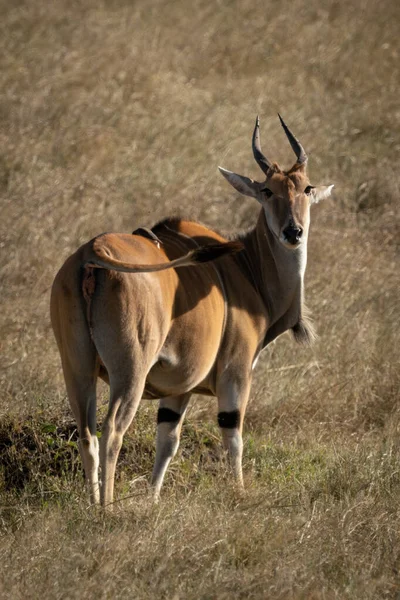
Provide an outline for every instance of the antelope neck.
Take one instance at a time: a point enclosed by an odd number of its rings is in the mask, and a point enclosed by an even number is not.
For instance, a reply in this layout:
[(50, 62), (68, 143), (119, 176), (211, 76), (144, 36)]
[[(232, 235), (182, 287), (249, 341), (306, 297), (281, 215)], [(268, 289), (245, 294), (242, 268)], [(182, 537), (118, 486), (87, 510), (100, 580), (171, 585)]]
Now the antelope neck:
[(262, 208), (255, 228), (246, 233), (241, 239), (245, 247), (245, 261), (253, 282), (264, 303), (270, 328), (283, 318), (287, 316), (288, 328), (293, 326), (297, 321), (301, 313), (301, 308), (303, 297), (303, 280), (307, 257), (306, 239), (304, 239), (300, 247), (294, 250), (286, 249), (268, 227), (263, 209)]

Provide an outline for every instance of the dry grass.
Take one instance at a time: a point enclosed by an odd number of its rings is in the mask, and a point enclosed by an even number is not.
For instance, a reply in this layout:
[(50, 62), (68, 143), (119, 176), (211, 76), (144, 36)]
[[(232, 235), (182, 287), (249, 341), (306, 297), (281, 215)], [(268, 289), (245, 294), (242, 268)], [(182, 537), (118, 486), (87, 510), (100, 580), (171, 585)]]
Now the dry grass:
[[(6, 598), (154, 598), (399, 599), (400, 587), (400, 537), (399, 280), (399, 182), (397, 174), (400, 152), (398, 3), (388, 0), (260, 2), (148, 1), (25, 2), (1, 2), (0, 69), (1, 318), (0, 493), (0, 596)], [(215, 402), (198, 397), (190, 410), (179, 455), (171, 467), (160, 506), (149, 503), (145, 479), (153, 460), (155, 406), (145, 401), (123, 448), (119, 469), (117, 514), (110, 518), (86, 507), (80, 463), (48, 315), (49, 288), (58, 266), (77, 246), (103, 230), (128, 231), (178, 211), (230, 232), (253, 223), (258, 210), (251, 200), (236, 196), (217, 173), (218, 164), (255, 177), (260, 176), (249, 151), (254, 114), (261, 114), (263, 147), (269, 157), (287, 165), (293, 157), (275, 116), (279, 109), (309, 152), (312, 183), (335, 183), (335, 198), (313, 208), (306, 293), (320, 336), (313, 350), (300, 349), (286, 336), (265, 352), (257, 367), (245, 432), (246, 493), (241, 497), (228, 484), (221, 458)], [(100, 420), (107, 396), (101, 387)]]

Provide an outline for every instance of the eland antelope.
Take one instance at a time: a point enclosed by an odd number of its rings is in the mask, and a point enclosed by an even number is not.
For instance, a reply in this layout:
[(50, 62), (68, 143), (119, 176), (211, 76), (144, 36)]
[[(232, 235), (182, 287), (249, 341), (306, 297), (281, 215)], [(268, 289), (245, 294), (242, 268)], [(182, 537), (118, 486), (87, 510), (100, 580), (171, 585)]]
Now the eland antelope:
[[(266, 179), (260, 183), (221, 168), (221, 173), (236, 190), (257, 200), (261, 208), (256, 226), (228, 241), (218, 233), (198, 223), (175, 218), (163, 220), (150, 230), (138, 230), (132, 234), (102, 234), (78, 249), (64, 264), (55, 278), (51, 299), (51, 319), (60, 354), (69, 400), (78, 425), (80, 449), (91, 501), (106, 506), (112, 503), (115, 469), (123, 437), (133, 418), (142, 398), (159, 399), (155, 463), (152, 476), (155, 498), (159, 495), (168, 464), (177, 451), (183, 419), (192, 393), (216, 396), (218, 400), (218, 421), (235, 479), (242, 485), (242, 432), (244, 415), (249, 396), (253, 369), (261, 350), (281, 334), (290, 329), (298, 343), (310, 343), (314, 336), (304, 305), (304, 277), (311, 204), (329, 196), (333, 186), (317, 188), (311, 185), (306, 172), (307, 156), (301, 144), (279, 117), (297, 159), (291, 170), (284, 171), (265, 157), (261, 150), (258, 117), (252, 139), (253, 154)], [(98, 376), (110, 384), (110, 400), (99, 446), (96, 434), (96, 383)], [(101, 464), (101, 484), (97, 476)]]

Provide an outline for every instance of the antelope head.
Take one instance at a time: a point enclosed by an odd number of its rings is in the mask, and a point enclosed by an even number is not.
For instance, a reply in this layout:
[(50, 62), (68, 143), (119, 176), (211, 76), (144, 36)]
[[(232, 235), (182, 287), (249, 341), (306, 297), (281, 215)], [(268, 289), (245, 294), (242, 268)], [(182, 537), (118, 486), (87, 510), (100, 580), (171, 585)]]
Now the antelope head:
[(261, 150), (259, 127), (259, 118), (257, 117), (252, 140), (252, 147), (255, 160), (266, 176), (265, 182), (258, 182), (219, 167), (220, 171), (232, 186), (242, 194), (253, 197), (260, 203), (263, 208), (268, 228), (280, 243), (289, 250), (294, 250), (306, 243), (310, 220), (310, 205), (330, 196), (333, 185), (316, 187), (310, 184), (307, 174), (307, 155), (303, 147), (284, 122), (280, 115), (278, 115), (282, 126), (291, 145), (296, 155), (296, 161), (293, 167), (287, 171), (282, 171), (276, 163), (271, 163), (264, 155)]

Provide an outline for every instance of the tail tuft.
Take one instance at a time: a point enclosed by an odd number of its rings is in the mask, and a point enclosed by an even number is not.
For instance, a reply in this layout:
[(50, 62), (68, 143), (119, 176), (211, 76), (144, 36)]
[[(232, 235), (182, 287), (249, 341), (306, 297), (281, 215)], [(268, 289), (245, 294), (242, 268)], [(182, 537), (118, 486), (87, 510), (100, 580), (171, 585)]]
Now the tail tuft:
[(212, 244), (207, 246), (201, 247), (193, 251), (193, 256), (192, 254), (191, 261), (200, 263), (212, 261), (220, 258), (226, 255), (233, 254), (241, 251), (244, 247), (242, 243), (237, 241), (232, 241), (224, 243)]

